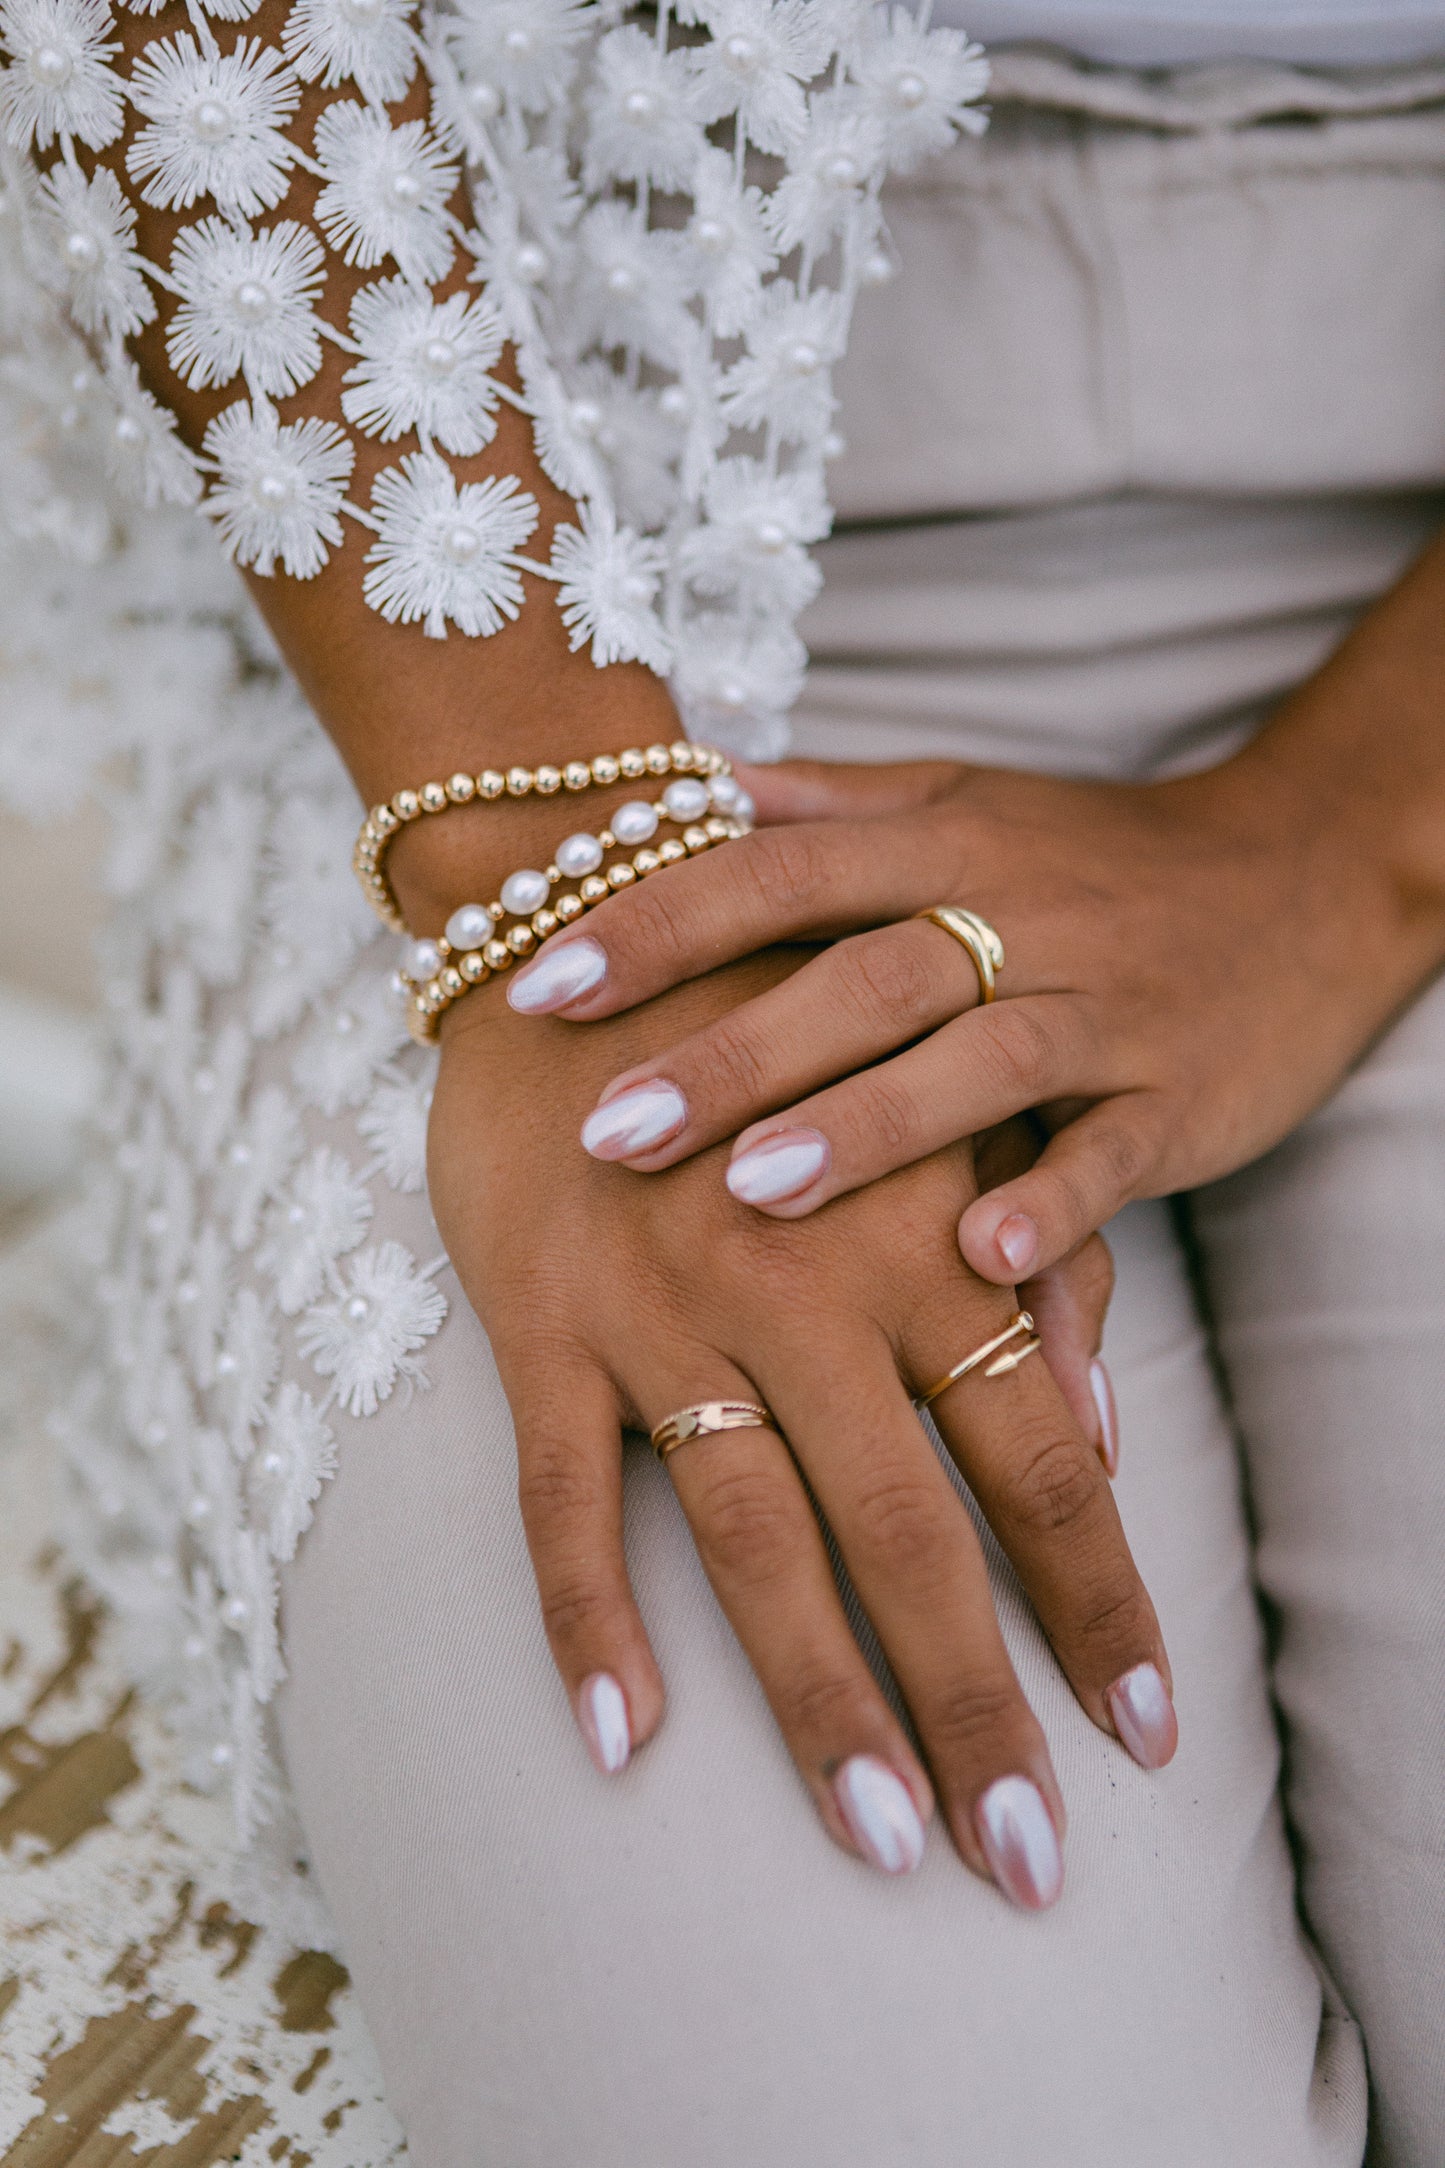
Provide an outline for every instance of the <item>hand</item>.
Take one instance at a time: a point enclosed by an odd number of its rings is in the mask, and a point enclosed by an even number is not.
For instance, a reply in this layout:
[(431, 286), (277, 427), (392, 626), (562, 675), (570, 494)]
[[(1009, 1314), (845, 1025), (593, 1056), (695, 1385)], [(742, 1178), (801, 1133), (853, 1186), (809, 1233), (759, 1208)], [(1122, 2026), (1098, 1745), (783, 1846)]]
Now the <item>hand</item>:
[[(716, 1149), (645, 1184), (578, 1151), (576, 1129), (602, 1080), (659, 1037), (685, 1034), (783, 978), (797, 959), (772, 954), (715, 975), (585, 1036), (516, 1016), (485, 989), (448, 1015), (430, 1131), (430, 1192), (448, 1251), (489, 1333), (517, 1425), (521, 1501), (552, 1649), (600, 1766), (617, 1768), (661, 1719), (662, 1685), (626, 1576), (619, 1505), (621, 1434), (704, 1397), (765, 1401), (788, 1436), (754, 1428), (682, 1445), (666, 1462), (707, 1571), (832, 1835), (892, 1871), (915, 1864), (935, 1792), (960, 1855), (1026, 1906), (1056, 1894), (1064, 1813), (1045, 1742), (1008, 1663), (973, 1528), (907, 1399), (1009, 1320), (1016, 1303), (967, 1272), (952, 1241), (952, 1222), (974, 1191), (971, 1150), (955, 1145), (794, 1227), (767, 1222), (727, 1196)], [(1085, 1711), (1151, 1767), (1170, 1758), (1175, 1736), (1167, 1659), (1104, 1475), (1043, 1363), (1032, 1360), (1007, 1377), (965, 1379), (937, 1402), (939, 1428), (1022, 1579)], [(878, 1687), (848, 1626), (803, 1475), (827, 1518), (918, 1729), (921, 1761)]]
[[(581, 1022), (609, 1016), (723, 960), (774, 940), (834, 940), (795, 977), (611, 1079), (583, 1133), (590, 1150), (650, 1173), (734, 1135), (728, 1186), (760, 1211), (788, 1220), (1025, 1109), (1041, 1109), (1050, 1140), (1035, 1164), (978, 1198), (961, 1217), (962, 1254), (981, 1276), (1008, 1285), (1061, 1259), (1130, 1198), (1187, 1188), (1233, 1170), (1276, 1142), (1324, 1097), (1419, 976), (1410, 909), (1363, 849), (1345, 850), (1330, 793), (1307, 790), (1297, 771), (1253, 748), (1211, 773), (1154, 786), (1083, 784), (940, 762), (858, 770), (800, 763), (750, 777), (771, 828), (605, 905), (511, 984), (511, 1000)], [(996, 925), (1008, 950), (998, 1002), (981, 1010), (974, 967), (962, 946), (914, 913), (945, 900), (968, 904)], [(586, 946), (588, 985), (571, 1001), (562, 975), (581, 976), (577, 948)]]

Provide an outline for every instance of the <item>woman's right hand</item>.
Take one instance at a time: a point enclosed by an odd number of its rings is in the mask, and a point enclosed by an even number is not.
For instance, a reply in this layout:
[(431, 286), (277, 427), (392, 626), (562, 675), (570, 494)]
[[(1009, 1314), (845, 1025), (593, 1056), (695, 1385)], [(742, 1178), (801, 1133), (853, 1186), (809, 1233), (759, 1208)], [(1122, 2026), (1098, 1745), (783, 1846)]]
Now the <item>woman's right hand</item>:
[[(734, 1202), (721, 1181), (722, 1146), (646, 1181), (581, 1151), (578, 1128), (608, 1076), (797, 967), (801, 955), (773, 950), (579, 1034), (549, 1020), (523, 1019), (481, 990), (448, 1015), (430, 1129), (430, 1189), (437, 1220), (462, 1283), (487, 1329), (516, 1422), (521, 1505), (552, 1650), (598, 1766), (617, 1769), (661, 1721), (663, 1684), (628, 1582), (622, 1539), (620, 1461), (623, 1426), (649, 1429), (686, 1404), (715, 1398), (765, 1401), (786, 1436), (751, 1428), (682, 1444), (666, 1463), (709, 1575), (831, 1834), (887, 1872), (916, 1865), (935, 1795), (961, 1857), (1025, 1907), (1050, 1903), (1060, 1887), (1064, 1809), (1044, 1738), (1015, 1678), (995, 1616), (980, 1545), (908, 1399), (1010, 1320), (1014, 1300), (964, 1267), (952, 1233), (976, 1186), (970, 1146), (956, 1145), (796, 1223), (772, 1222)], [(1042, 1360), (990, 1381), (975, 1374), (945, 1393), (934, 1410), (943, 1437), (1019, 1575), (1085, 1712), (1150, 1767), (1168, 1760), (1176, 1739), (1167, 1660), (1154, 1610), (1130, 1556), (1104, 1471)], [(926, 1770), (878, 1686), (849, 1627), (804, 1478), (833, 1532), (916, 1726)]]

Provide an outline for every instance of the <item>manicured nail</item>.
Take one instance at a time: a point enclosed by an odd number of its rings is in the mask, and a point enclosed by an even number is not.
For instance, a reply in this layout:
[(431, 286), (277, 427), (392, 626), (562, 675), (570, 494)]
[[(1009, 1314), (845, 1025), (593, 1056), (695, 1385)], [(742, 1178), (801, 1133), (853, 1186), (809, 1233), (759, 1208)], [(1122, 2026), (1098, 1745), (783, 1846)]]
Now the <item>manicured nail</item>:
[(1118, 1421), (1115, 1399), (1109, 1374), (1102, 1360), (1095, 1359), (1090, 1366), (1090, 1384), (1100, 1423), (1099, 1455), (1106, 1471), (1111, 1479), (1117, 1474), (1119, 1462)]
[(590, 1757), (601, 1774), (619, 1773), (629, 1761), (631, 1746), (630, 1729), (625, 1699), (616, 1678), (600, 1671), (586, 1679), (578, 1692), (577, 1717)]
[(884, 1873), (894, 1875), (913, 1871), (922, 1859), (926, 1833), (909, 1791), (897, 1774), (875, 1756), (861, 1754), (851, 1757), (836, 1774), (833, 1791), (849, 1835), (865, 1859)]
[(681, 1129), (687, 1120), (687, 1102), (675, 1085), (658, 1078), (630, 1088), (592, 1111), (582, 1126), (581, 1141), (591, 1155), (606, 1161), (625, 1159), (655, 1147)]
[(1015, 1213), (1001, 1223), (996, 1234), (997, 1244), (1011, 1270), (1021, 1277), (1030, 1271), (1038, 1254), (1039, 1242), (1038, 1228), (1030, 1217)]
[(831, 1154), (827, 1140), (815, 1130), (791, 1129), (772, 1133), (734, 1159), (726, 1172), (726, 1185), (733, 1196), (747, 1204), (762, 1205), (793, 1197), (811, 1185), (829, 1164)]
[(1157, 1667), (1145, 1661), (1128, 1671), (1108, 1689), (1105, 1698), (1118, 1736), (1132, 1757), (1145, 1769), (1159, 1769), (1171, 1761), (1177, 1745), (1178, 1727), (1176, 1715), (1167, 1687)]
[(1043, 1797), (1035, 1784), (1022, 1776), (1006, 1776), (995, 1781), (979, 1800), (975, 1812), (977, 1833), (996, 1883), (1011, 1900), (1024, 1909), (1041, 1910), (1054, 1903), (1062, 1888), (1063, 1868), (1058, 1838)]
[(541, 955), (507, 982), (507, 1001), (515, 1010), (528, 1014), (546, 1013), (571, 1003), (601, 983), (607, 972), (607, 954), (598, 943), (584, 936), (545, 949)]

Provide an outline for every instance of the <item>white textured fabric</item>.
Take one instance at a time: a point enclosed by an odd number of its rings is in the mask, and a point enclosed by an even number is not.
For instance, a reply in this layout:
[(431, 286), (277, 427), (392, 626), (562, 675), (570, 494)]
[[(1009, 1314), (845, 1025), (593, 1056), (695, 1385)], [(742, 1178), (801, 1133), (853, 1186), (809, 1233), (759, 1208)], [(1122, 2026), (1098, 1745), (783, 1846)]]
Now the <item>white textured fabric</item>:
[(962, 25), (989, 43), (1028, 40), (1054, 44), (1096, 60), (1146, 68), (1245, 59), (1264, 59), (1328, 67), (1402, 63), (1445, 53), (1445, 12), (1437, 0), (935, 0), (935, 20)]

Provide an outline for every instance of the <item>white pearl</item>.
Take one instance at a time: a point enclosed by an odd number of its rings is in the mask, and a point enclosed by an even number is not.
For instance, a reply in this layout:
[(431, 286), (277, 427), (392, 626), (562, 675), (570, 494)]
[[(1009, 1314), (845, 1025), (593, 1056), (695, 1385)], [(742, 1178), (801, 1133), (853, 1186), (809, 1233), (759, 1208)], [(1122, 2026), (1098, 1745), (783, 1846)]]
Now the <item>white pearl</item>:
[(824, 458), (832, 461), (842, 456), (846, 450), (846, 441), (842, 435), (835, 431), (830, 431), (823, 440), (822, 450)]
[(602, 862), (605, 853), (594, 835), (582, 831), (568, 836), (558, 847), (555, 854), (555, 861), (560, 871), (568, 877), (580, 878), (595, 872)]
[(769, 555), (779, 555), (787, 546), (789, 539), (786, 529), (776, 520), (763, 520), (758, 522), (754, 529), (755, 544), (762, 553)]
[(194, 1527), (202, 1526), (211, 1519), (213, 1508), (209, 1499), (201, 1495), (196, 1495), (189, 1502), (186, 1508), (185, 1517), (188, 1524)]
[(717, 698), (720, 704), (730, 709), (741, 710), (746, 704), (746, 688), (736, 679), (722, 681), (717, 690)]
[(237, 1142), (230, 1147), (228, 1156), (232, 1164), (238, 1166), (244, 1166), (250, 1163), (252, 1155), (251, 1148), (243, 1142)]
[(358, 1294), (352, 1296), (345, 1305), (345, 1314), (351, 1322), (362, 1323), (370, 1314), (370, 1304), (366, 1298)]
[(257, 320), (269, 313), (272, 307), (272, 298), (266, 288), (256, 281), (247, 279), (239, 283), (232, 296), (233, 306), (237, 314), (252, 320)]
[(383, 12), (384, 0), (341, 0), (341, 12), (351, 21), (361, 26), (367, 26), (377, 21)]
[(293, 1203), (288, 1209), (286, 1215), (287, 1222), (294, 1227), (304, 1224), (306, 1216), (305, 1208), (299, 1203)]
[(270, 1450), (262, 1458), (261, 1465), (263, 1472), (274, 1475), (283, 1472), (286, 1464), (283, 1456), (275, 1450)]
[(673, 820), (686, 823), (697, 819), (706, 812), (709, 802), (708, 786), (699, 779), (683, 777), (671, 782), (662, 793), (663, 801)]
[(882, 250), (876, 250), (869, 253), (862, 264), (860, 273), (863, 283), (870, 285), (884, 285), (894, 277), (894, 265), (888, 255)]
[(493, 119), (500, 113), (502, 101), (500, 95), (493, 85), (484, 81), (478, 81), (470, 86), (467, 92), (468, 105), (479, 120), (486, 121)]
[(196, 137), (205, 142), (221, 142), (230, 134), (232, 129), (232, 117), (226, 107), (217, 100), (207, 99), (197, 104), (191, 115), (191, 126)]
[(65, 244), (65, 253), (70, 263), (78, 268), (90, 268), (98, 261), (100, 253), (99, 245), (92, 235), (77, 231), (68, 235)]
[(236, 1596), (227, 1599), (222, 1608), (222, 1614), (227, 1623), (238, 1628), (244, 1625), (250, 1616), (250, 1606), (243, 1598)]
[(117, 419), (114, 426), (114, 434), (118, 443), (126, 446), (133, 445), (141, 440), (143, 433), (140, 423), (130, 414), (122, 414)]
[(859, 169), (855, 160), (845, 153), (836, 155), (827, 161), (824, 168), (825, 176), (832, 185), (842, 188), (854, 187), (859, 179)]
[(809, 341), (801, 340), (792, 343), (787, 352), (787, 364), (796, 375), (805, 376), (816, 372), (822, 363), (822, 356), (816, 345)]
[(259, 477), (254, 485), (253, 494), (258, 503), (268, 509), (281, 509), (290, 503), (292, 496), (292, 486), (290, 477), (273, 471)]
[(612, 267), (606, 275), (606, 285), (613, 294), (623, 297), (631, 296), (636, 290), (638, 281), (635, 274), (629, 266), (619, 264)]
[[(477, 948), (490, 938), (493, 930), (493, 922), (486, 907), (476, 903), (466, 903), (453, 912), (446, 922), (445, 935), (453, 949), (463, 951)], [(435, 965), (427, 976), (435, 975)], [(430, 948), (432, 944), (423, 944)]]
[(73, 64), (70, 56), (61, 48), (51, 45), (43, 45), (34, 50), (30, 58), (30, 71), (34, 79), (47, 88), (59, 88), (69, 81), (73, 71)]
[(545, 873), (532, 869), (520, 869), (507, 877), (500, 890), (500, 899), (506, 911), (514, 915), (529, 916), (545, 904), (550, 892), (550, 884)]
[(480, 540), (474, 529), (459, 523), (451, 528), (447, 535), (445, 545), (446, 553), (455, 564), (462, 565), (468, 563), (476, 556), (480, 547)]
[(712, 803), (721, 811), (726, 813), (734, 809), (743, 791), (733, 776), (719, 775), (713, 778), (709, 787)]
[(574, 401), (571, 410), (572, 425), (581, 436), (589, 438), (595, 435), (602, 422), (602, 409), (596, 401), (584, 398)]
[(681, 385), (674, 383), (665, 387), (659, 395), (659, 410), (665, 419), (676, 422), (686, 419), (689, 412), (689, 399)]
[(432, 375), (443, 377), (449, 376), (455, 369), (458, 357), (455, 345), (447, 339), (436, 337), (427, 341), (423, 349), (422, 358), (425, 366)]
[(629, 845), (645, 843), (655, 834), (658, 824), (658, 815), (653, 805), (641, 800), (632, 800), (622, 805), (609, 821), (613, 833), (619, 843)]
[(737, 819), (747, 822), (753, 821), (756, 811), (754, 798), (745, 790), (740, 790), (734, 808), (734, 814)]
[(639, 573), (631, 573), (624, 578), (621, 590), (623, 599), (637, 606), (643, 606), (650, 602), (655, 589), (655, 583), (646, 575)]
[(388, 976), (388, 990), (393, 1000), (404, 1005), (410, 999), (411, 989), (405, 976), (399, 971), (394, 971)]
[(190, 1661), (199, 1661), (206, 1653), (206, 1642), (203, 1636), (195, 1633), (186, 1637), (182, 1644), (182, 1653)]
[(533, 283), (545, 276), (547, 269), (547, 258), (543, 250), (534, 243), (525, 243), (518, 248), (514, 259), (517, 275), (526, 282)]
[(217, 1357), (216, 1370), (218, 1376), (229, 1376), (236, 1372), (238, 1366), (236, 1356), (228, 1351), (224, 1351)]
[(917, 71), (907, 70), (895, 77), (891, 87), (891, 98), (899, 106), (909, 110), (918, 107), (927, 96), (927, 82)]
[(503, 46), (509, 55), (515, 58), (523, 58), (529, 56), (533, 49), (533, 39), (531, 33), (523, 26), (514, 26), (507, 31), (503, 39)]
[(697, 245), (706, 253), (716, 256), (726, 253), (731, 246), (732, 236), (725, 223), (715, 218), (708, 217), (695, 220), (692, 229), (693, 237)]
[(223, 1740), (212, 1747), (210, 1755), (211, 1762), (218, 1768), (224, 1768), (229, 1766), (233, 1759), (233, 1748)]
[(652, 120), (655, 116), (658, 108), (658, 101), (653, 92), (639, 88), (628, 93), (623, 102), (623, 109), (629, 119), (635, 123), (642, 124)]
[(756, 65), (760, 56), (759, 48), (755, 40), (743, 34), (734, 34), (723, 41), (722, 54), (726, 63), (738, 73), (750, 73)]
[(419, 939), (411, 943), (404, 956), (403, 967), (408, 978), (414, 982), (423, 984), (435, 976), (441, 967), (441, 953), (436, 943), (428, 939)]
[(393, 198), (398, 204), (409, 205), (418, 202), (422, 194), (422, 185), (415, 175), (403, 170), (392, 177), (390, 192)]

